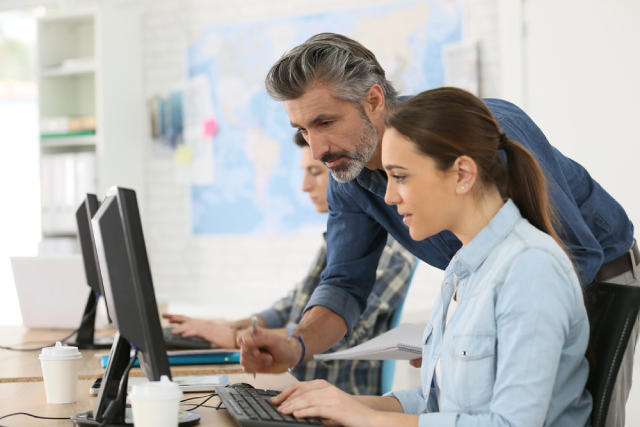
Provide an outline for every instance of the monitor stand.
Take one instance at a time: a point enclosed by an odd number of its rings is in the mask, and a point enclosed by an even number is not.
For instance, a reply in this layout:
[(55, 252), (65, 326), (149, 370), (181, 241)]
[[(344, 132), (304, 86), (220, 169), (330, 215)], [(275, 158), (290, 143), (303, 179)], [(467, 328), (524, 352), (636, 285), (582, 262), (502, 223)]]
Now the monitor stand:
[(112, 347), (114, 340), (112, 337), (94, 337), (97, 299), (97, 294), (93, 291), (91, 291), (85, 309), (80, 327), (77, 332), (75, 340), (69, 340), (65, 341), (66, 345), (78, 347), (80, 349), (109, 349)]
[[(125, 370), (130, 361), (131, 345), (117, 332), (111, 350), (109, 360), (93, 411), (84, 412), (72, 416), (71, 420), (76, 427), (92, 427), (103, 426), (105, 410), (113, 403), (117, 409), (111, 418), (110, 422), (103, 427), (128, 426), (133, 426), (132, 410), (126, 406), (126, 393), (122, 393), (121, 398), (117, 400), (118, 391), (122, 388), (126, 391), (128, 384), (128, 377), (124, 377)], [(200, 414), (184, 411), (179, 411), (179, 427), (185, 427), (198, 424), (200, 420)]]

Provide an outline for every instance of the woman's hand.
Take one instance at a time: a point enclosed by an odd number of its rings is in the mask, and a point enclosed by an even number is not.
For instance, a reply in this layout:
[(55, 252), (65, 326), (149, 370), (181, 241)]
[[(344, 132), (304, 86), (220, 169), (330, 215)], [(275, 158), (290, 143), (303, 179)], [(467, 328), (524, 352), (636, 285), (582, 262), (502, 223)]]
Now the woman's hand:
[(165, 314), (163, 317), (168, 318), (171, 323), (179, 323), (172, 331), (173, 334), (178, 334), (184, 337), (189, 337), (193, 336), (200, 337), (218, 347), (232, 349), (237, 347), (234, 338), (233, 329), (228, 326), (214, 322), (209, 320), (195, 319), (180, 315)]
[(385, 414), (368, 407), (359, 402), (352, 396), (331, 385), (323, 379), (309, 382), (300, 382), (289, 387), (279, 395), (271, 399), (271, 403), (275, 405), (282, 404), (279, 408), (280, 413), (292, 415), (298, 418), (315, 417), (331, 420), (345, 427), (372, 426), (375, 420)]

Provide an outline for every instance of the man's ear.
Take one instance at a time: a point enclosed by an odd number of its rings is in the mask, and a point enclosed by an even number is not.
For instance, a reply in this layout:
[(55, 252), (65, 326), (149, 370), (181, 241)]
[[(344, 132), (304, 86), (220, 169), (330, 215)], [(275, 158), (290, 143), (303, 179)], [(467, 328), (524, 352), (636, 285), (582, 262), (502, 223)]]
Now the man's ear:
[(380, 114), (384, 114), (385, 110), (386, 102), (382, 88), (377, 84), (373, 84), (370, 88), (364, 100), (365, 111), (369, 114), (374, 115)]
[(474, 160), (466, 155), (464, 155), (457, 158), (453, 164), (452, 169), (455, 173), (456, 185), (456, 194), (467, 194), (473, 187), (477, 179), (478, 169)]

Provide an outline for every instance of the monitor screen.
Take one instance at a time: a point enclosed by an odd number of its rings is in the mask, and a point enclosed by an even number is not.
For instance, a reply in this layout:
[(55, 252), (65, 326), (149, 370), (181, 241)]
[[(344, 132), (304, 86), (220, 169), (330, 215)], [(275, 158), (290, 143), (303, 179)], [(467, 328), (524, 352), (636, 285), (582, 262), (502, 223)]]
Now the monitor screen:
[(121, 336), (133, 345), (138, 348), (141, 367), (150, 381), (159, 381), (161, 375), (167, 375), (171, 379), (165, 343), (163, 337), (146, 250), (135, 191), (113, 186), (107, 193), (106, 198), (92, 219), (92, 230), (101, 273), (104, 292), (110, 315)]
[(95, 194), (87, 194), (85, 199), (76, 212), (76, 219), (78, 230), (78, 237), (81, 249), (87, 283), (97, 295), (104, 295), (103, 287), (94, 243), (91, 228), (91, 220), (97, 211), (100, 204)]

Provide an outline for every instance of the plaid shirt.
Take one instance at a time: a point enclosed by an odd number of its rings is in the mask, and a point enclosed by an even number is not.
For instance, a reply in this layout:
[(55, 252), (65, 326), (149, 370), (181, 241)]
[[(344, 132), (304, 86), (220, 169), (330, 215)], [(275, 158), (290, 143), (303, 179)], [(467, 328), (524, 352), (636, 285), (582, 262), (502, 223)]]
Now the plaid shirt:
[[(344, 338), (326, 352), (341, 351), (363, 343), (387, 331), (392, 314), (406, 295), (409, 279), (415, 263), (415, 257), (389, 236), (378, 264), (375, 285), (368, 299), (366, 308), (357, 322), (349, 339)], [(305, 381), (324, 379), (341, 389), (353, 395), (380, 395), (381, 361), (351, 360), (317, 361), (312, 359), (291, 372), (298, 380)], [(313, 265), (306, 278), (291, 291), (288, 296), (276, 302), (271, 308), (259, 313), (269, 329), (286, 327), (289, 334), (298, 326), (311, 295), (320, 283), (320, 276), (326, 265), (326, 244), (323, 244)]]

